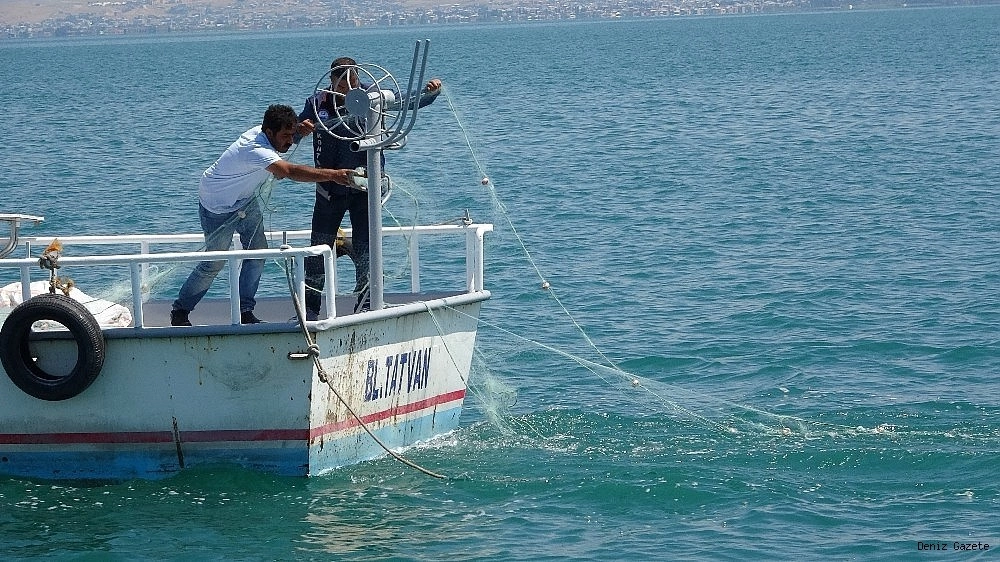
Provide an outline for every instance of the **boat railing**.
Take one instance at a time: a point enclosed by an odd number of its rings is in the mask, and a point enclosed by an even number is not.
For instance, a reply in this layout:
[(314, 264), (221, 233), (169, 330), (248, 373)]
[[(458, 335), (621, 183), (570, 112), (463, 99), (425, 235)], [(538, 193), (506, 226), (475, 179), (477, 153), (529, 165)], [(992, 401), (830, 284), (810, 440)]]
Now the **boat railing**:
[[(327, 245), (295, 247), (290, 242), (310, 239), (310, 230), (272, 231), (266, 233), (272, 247), (264, 250), (188, 251), (153, 252), (153, 246), (161, 245), (203, 244), (203, 234), (145, 235), (89, 235), (58, 237), (20, 236), (20, 242), (28, 257), (0, 259), (0, 268), (18, 268), (20, 273), (22, 300), (31, 298), (32, 271), (40, 271), (38, 257), (31, 257), (32, 247), (45, 248), (57, 238), (63, 245), (134, 246), (138, 253), (127, 253), (78, 256), (63, 255), (57, 260), (60, 266), (126, 265), (130, 272), (133, 323), (136, 328), (143, 327), (142, 303), (148, 292), (146, 282), (150, 265), (163, 263), (224, 260), (229, 264), (228, 289), (232, 324), (239, 324), (239, 270), (243, 259), (271, 259), (290, 260), (293, 285), (296, 299), (304, 308), (305, 288), (304, 257), (322, 255), (328, 277), (324, 290), (327, 302), (334, 302), (336, 291), (335, 252)], [(421, 291), (420, 268), (420, 239), (430, 236), (465, 236), (465, 292), (478, 292), (484, 290), (484, 234), (493, 230), (493, 224), (472, 224), (400, 227), (384, 227), (383, 237), (406, 237), (408, 258), (410, 265), (410, 289), (414, 294)], [(326, 318), (336, 317), (335, 307), (329, 306)], [(350, 229), (345, 229), (345, 236), (350, 236)], [(235, 248), (239, 240), (234, 236)]]

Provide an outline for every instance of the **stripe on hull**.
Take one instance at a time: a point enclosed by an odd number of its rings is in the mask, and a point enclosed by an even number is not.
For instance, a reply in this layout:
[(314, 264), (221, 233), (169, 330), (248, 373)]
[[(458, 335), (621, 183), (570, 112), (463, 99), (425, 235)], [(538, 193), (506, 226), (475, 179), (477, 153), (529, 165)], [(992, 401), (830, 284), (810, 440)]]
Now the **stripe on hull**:
[[(0, 464), (5, 474), (29, 477), (121, 480), (140, 477), (153, 478), (169, 476), (184, 467), (218, 464), (232, 464), (283, 475), (302, 476), (326, 472), (335, 468), (378, 457), (385, 451), (365, 433), (356, 430), (361, 424), (352, 419), (322, 426), (312, 429), (210, 430), (181, 432), (181, 455), (171, 431), (26, 434), (0, 434)], [(365, 424), (405, 415), (394, 424), (376, 429), (374, 433), (389, 447), (400, 447), (457, 428), (465, 391), (460, 390), (370, 414), (364, 417)], [(57, 467), (73, 467), (70, 471), (53, 469)]]
[[(386, 419), (416, 412), (451, 402), (464, 400), (466, 390), (457, 390), (445, 394), (362, 416), (363, 422), (367, 425)], [(310, 438), (314, 439), (361, 426), (353, 416), (345, 420), (312, 428), (310, 432)]]

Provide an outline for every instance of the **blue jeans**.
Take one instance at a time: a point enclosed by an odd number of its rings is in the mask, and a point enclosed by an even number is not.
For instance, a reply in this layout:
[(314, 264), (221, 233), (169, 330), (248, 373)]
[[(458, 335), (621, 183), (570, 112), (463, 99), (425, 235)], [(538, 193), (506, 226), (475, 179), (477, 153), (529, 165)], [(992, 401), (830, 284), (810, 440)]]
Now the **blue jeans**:
[[(263, 218), (256, 197), (240, 210), (229, 213), (220, 214), (212, 213), (199, 204), (199, 214), (206, 241), (205, 246), (206, 251), (228, 250), (231, 246), (234, 233), (239, 233), (241, 245), (245, 249), (264, 249), (268, 247), (263, 227)], [(181, 288), (178, 297), (173, 304), (173, 310), (192, 311), (208, 291), (216, 276), (225, 265), (226, 261), (204, 261), (199, 263), (191, 273)], [(255, 297), (263, 271), (264, 260), (254, 259), (245, 259), (242, 263), (239, 279), (240, 312), (253, 311), (256, 303)]]

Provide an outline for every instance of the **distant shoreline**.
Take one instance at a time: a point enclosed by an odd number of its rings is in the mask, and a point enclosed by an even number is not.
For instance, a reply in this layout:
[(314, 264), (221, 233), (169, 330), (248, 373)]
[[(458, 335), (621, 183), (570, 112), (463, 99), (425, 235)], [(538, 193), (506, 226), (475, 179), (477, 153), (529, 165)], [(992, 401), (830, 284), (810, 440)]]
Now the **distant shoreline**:
[[(172, 4), (168, 10), (166, 4), (152, 0), (133, 2), (94, 2), (84, 5), (76, 4), (79, 13), (65, 13), (34, 23), (0, 23), (0, 41), (14, 41), (27, 39), (173, 36), (270, 31), (320, 32), (342, 30), (489, 25), (628, 20), (655, 18), (729, 16), (789, 13), (824, 13), (828, 12), (987, 6), (1000, 4), (1000, 0), (896, 2), (852, 2), (841, 0), (734, 0), (726, 6), (709, 0), (666, 0), (680, 4), (669, 4), (646, 0), (623, 0), (617, 3), (554, 5), (541, 3), (521, 5), (508, 4), (427, 6), (404, 9), (401, 4), (397, 12), (386, 12), (382, 4), (365, 9), (364, 4), (348, 8), (342, 6), (325, 10), (313, 7), (308, 10), (294, 4), (265, 14), (241, 3), (241, 8), (216, 7), (209, 1), (197, 4)], [(92, 7), (106, 8), (110, 5), (140, 6), (132, 9), (108, 10), (101, 15), (85, 11)]]

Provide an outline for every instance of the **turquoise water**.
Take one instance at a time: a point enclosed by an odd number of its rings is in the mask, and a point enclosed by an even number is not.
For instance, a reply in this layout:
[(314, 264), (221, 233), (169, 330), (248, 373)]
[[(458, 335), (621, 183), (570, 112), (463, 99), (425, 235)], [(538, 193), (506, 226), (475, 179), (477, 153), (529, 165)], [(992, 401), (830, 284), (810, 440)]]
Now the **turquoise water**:
[[(489, 240), (487, 283), (495, 295), (483, 312), (473, 390), (459, 431), (404, 454), (451, 479), (438, 482), (387, 458), (305, 481), (225, 469), (190, 471), (164, 481), (90, 485), (0, 479), (0, 544), (6, 559), (481, 560), (994, 559), (1000, 546), (1000, 383), (1000, 188), (1000, 7), (538, 25), (0, 43), (0, 105), (5, 108), (0, 177), (3, 211), (45, 215), (35, 234), (196, 231), (196, 179), (218, 154), (274, 101), (300, 105), (333, 57), (348, 53), (405, 76), (415, 39), (431, 38), (430, 73), (445, 80), (447, 96), (425, 110), (406, 149), (387, 157), (398, 187), (387, 209), (401, 222), (448, 222), (465, 211), (498, 227)], [(307, 228), (312, 202), (309, 185), (281, 182), (272, 194), (271, 228)], [(953, 553), (955, 543), (989, 543), (987, 552)], [(175, 277), (157, 289), (168, 298), (181, 282)], [(920, 544), (940, 542), (949, 552), (922, 550)], [(497, 197), (479, 181), (490, 177)]]

